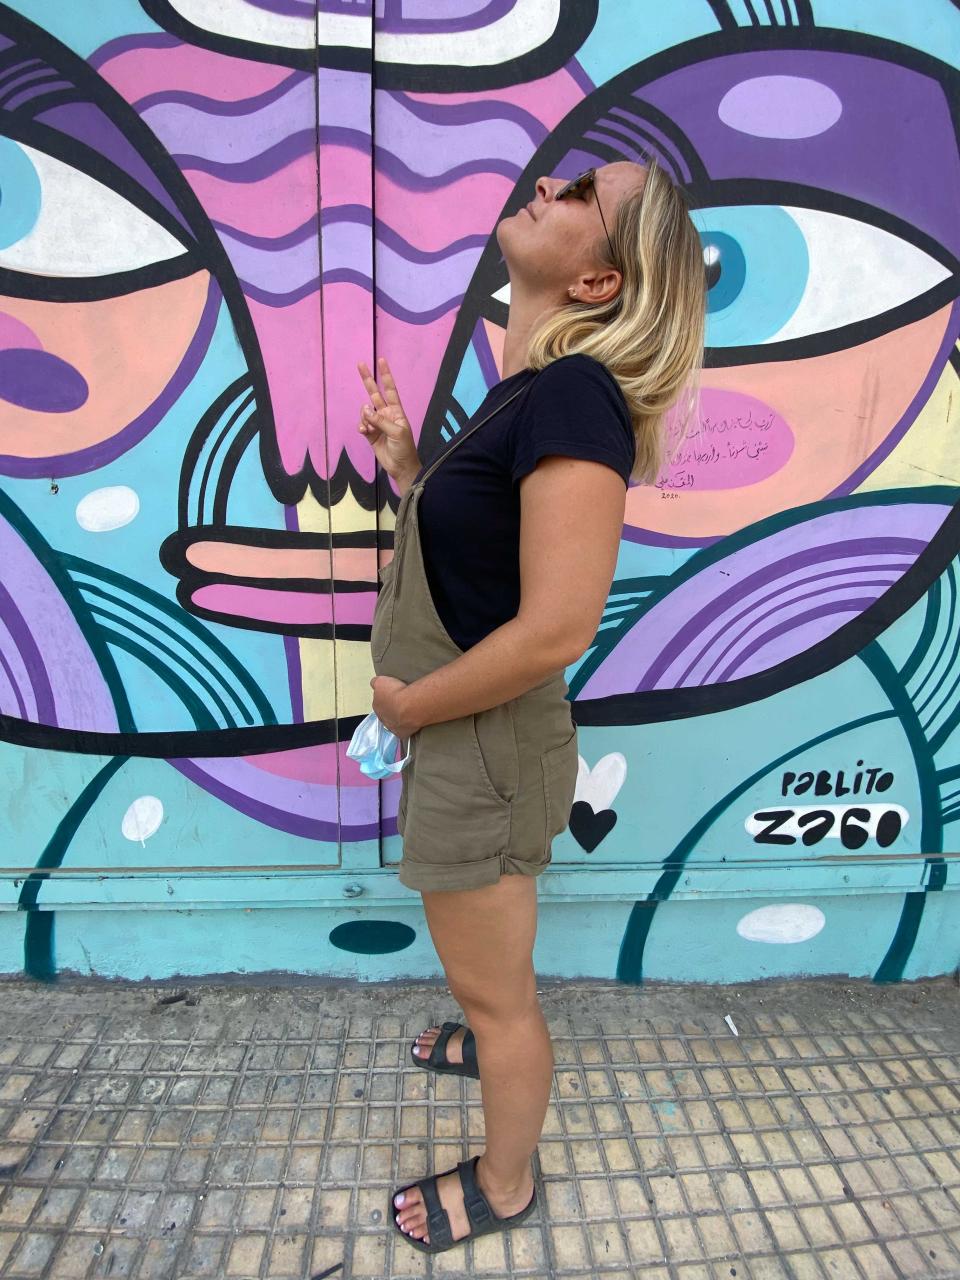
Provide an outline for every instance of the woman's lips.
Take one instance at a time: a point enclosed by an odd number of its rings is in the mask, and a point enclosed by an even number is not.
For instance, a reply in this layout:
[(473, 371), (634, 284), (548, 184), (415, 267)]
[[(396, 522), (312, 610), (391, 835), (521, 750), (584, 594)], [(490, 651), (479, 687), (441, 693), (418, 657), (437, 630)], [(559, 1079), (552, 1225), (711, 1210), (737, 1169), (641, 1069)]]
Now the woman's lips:
[(535, 220), (536, 220), (531, 208), (531, 204), (527, 204), (525, 207), (525, 211)]

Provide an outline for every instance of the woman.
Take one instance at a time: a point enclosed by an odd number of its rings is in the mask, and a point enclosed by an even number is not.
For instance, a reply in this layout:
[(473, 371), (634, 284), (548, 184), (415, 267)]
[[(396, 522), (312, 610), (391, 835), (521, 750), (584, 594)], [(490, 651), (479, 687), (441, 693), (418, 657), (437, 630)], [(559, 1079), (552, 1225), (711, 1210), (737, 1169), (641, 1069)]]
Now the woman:
[(485, 1120), (486, 1152), (393, 1193), (390, 1209), (398, 1228), (415, 1247), (431, 1252), (523, 1221), (536, 1205), (531, 1161), (545, 1117), (553, 1069), (552, 1046), (537, 998), (532, 956), (536, 923), (536, 878), (549, 863), (551, 839), (567, 826), (578, 769), (577, 742), (563, 675), (595, 638), (615, 570), (629, 479), (654, 482), (668, 457), (664, 414), (692, 384), (702, 353), (705, 285), (701, 245), (683, 198), (661, 168), (624, 162), (589, 170), (571, 183), (541, 176), (535, 199), (496, 228), (512, 289), (501, 379), (466, 428), (424, 473), (387, 361), (379, 361), (380, 387), (365, 363), (358, 366), (372, 404), (364, 406), (359, 427), (400, 492), (393, 560), (383, 569), (372, 633), (374, 711), (410, 749), (396, 821), (404, 840), (400, 881), (421, 891), (426, 918), (451, 991), (467, 1016), (469, 1030), (451, 1022), (421, 1033), (412, 1051), (418, 1066), (480, 1077)]

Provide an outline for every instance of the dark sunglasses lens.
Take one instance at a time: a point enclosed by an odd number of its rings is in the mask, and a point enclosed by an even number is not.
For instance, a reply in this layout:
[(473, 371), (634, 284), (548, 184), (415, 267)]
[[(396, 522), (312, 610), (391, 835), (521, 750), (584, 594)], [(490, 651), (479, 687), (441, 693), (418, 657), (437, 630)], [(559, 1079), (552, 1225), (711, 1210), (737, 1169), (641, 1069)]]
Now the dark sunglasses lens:
[(588, 169), (575, 178), (570, 180), (557, 194), (555, 198), (562, 198), (569, 194), (582, 195), (583, 191), (591, 184), (593, 177), (594, 169)]

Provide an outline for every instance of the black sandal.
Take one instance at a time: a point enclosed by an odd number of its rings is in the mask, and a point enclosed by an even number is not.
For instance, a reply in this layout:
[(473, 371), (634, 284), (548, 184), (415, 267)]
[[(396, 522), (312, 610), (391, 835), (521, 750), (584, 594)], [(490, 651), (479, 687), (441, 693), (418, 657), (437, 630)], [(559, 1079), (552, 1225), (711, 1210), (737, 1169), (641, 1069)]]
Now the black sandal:
[[(535, 1186), (530, 1202), (518, 1213), (502, 1218), (495, 1213), (477, 1183), (475, 1170), (479, 1155), (460, 1162), (445, 1173), (432, 1175), (394, 1191), (389, 1200), (389, 1213), (395, 1229), (401, 1237), (418, 1250), (428, 1253), (439, 1253), (488, 1233), (509, 1230), (523, 1222), (537, 1206), (537, 1192)], [(397, 1194), (420, 1188), (427, 1214), (427, 1230), (430, 1237), (429, 1244), (404, 1232), (396, 1222), (397, 1208), (394, 1201)], [(440, 1200), (437, 1182), (439, 1178), (455, 1172), (459, 1173), (465, 1211), (471, 1228), (469, 1234), (457, 1240), (453, 1240), (450, 1219)]]
[(419, 1058), (414, 1051), (416, 1045), (411, 1046), (411, 1058), (417, 1066), (427, 1070), (479, 1079), (479, 1072), (476, 1051), (476, 1042), (473, 1032), (467, 1027), (463, 1040), (462, 1047), (463, 1063), (454, 1063), (446, 1061), (446, 1049), (449, 1039), (463, 1025), (456, 1022), (447, 1021), (442, 1024), (441, 1031), (436, 1040), (427, 1059)]

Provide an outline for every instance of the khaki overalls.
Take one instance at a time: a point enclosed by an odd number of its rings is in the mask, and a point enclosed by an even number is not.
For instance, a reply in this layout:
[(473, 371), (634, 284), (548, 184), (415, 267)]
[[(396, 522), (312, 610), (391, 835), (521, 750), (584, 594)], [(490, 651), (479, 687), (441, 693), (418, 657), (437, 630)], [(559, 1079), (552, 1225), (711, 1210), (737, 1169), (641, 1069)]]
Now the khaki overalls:
[[(515, 699), (475, 714), (425, 726), (410, 739), (410, 759), (404, 770), (396, 825), (404, 841), (399, 881), (417, 890), (466, 890), (497, 882), (501, 874), (539, 875), (550, 861), (552, 839), (568, 825), (578, 771), (577, 735), (566, 696), (568, 689), (562, 670)], [(413, 682), (464, 654), (442, 625), (429, 590), (419, 538), (418, 506), (421, 491), (434, 470), (466, 439), (531, 384), (531, 379), (450, 446), (404, 494), (397, 511), (394, 558), (380, 572), (381, 585), (372, 626), (371, 645), (375, 673)]]

